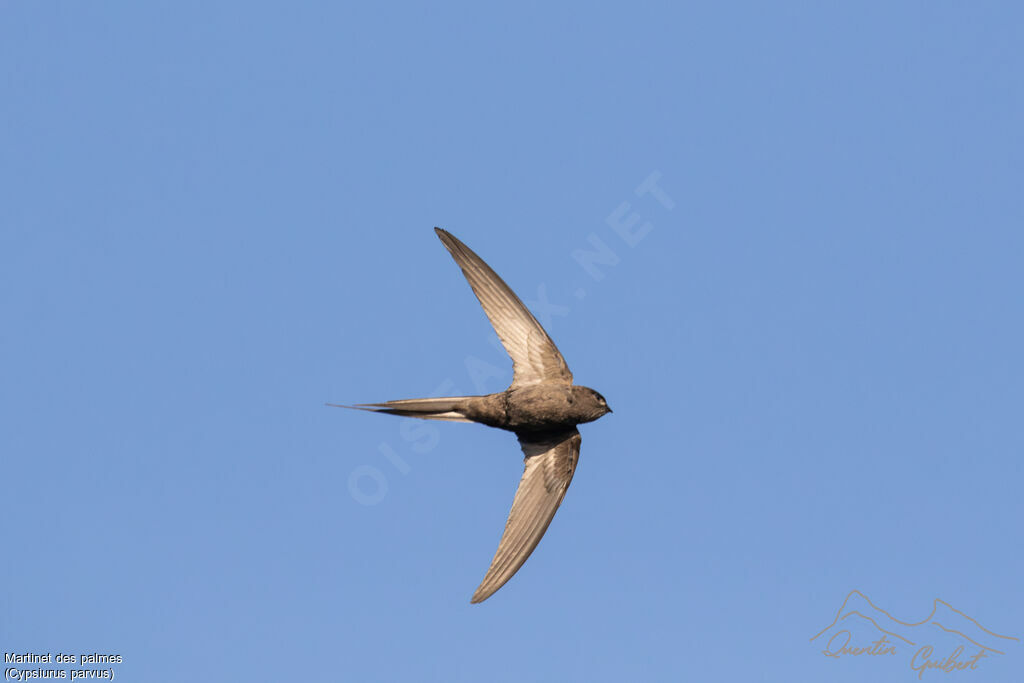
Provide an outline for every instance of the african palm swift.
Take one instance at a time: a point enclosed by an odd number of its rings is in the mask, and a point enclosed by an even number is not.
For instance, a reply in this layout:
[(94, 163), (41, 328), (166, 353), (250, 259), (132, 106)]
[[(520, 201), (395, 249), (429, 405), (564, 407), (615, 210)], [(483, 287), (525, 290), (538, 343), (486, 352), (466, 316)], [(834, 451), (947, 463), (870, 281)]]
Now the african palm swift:
[(525, 457), (525, 469), (515, 495), (500, 543), (484, 578), (472, 597), (471, 603), (481, 603), (504, 585), (522, 566), (545, 533), (571, 482), (578, 461), (581, 439), (577, 424), (594, 421), (611, 411), (602, 395), (590, 388), (573, 385), (573, 377), (563, 357), (541, 325), (504, 281), (476, 254), (444, 229), (434, 229), (461, 269), (514, 364), (513, 381), (506, 391), (490, 395), (398, 400), (346, 407), (421, 419), (480, 423), (516, 433)]

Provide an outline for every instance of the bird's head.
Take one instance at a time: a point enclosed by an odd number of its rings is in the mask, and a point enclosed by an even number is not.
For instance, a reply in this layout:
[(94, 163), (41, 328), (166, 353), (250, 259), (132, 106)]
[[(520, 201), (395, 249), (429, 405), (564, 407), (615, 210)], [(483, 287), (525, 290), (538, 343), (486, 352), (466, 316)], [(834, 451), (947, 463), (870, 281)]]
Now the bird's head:
[(573, 400), (576, 410), (582, 422), (588, 422), (596, 420), (606, 414), (613, 412), (602, 395), (596, 391), (587, 387), (579, 386), (573, 386)]

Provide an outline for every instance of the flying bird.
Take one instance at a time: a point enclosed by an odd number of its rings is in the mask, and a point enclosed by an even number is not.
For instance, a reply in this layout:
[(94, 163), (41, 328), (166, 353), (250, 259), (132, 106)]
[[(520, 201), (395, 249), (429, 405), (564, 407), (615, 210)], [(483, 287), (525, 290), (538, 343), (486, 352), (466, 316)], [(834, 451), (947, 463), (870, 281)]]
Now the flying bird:
[(525, 465), (499, 545), (487, 572), (470, 602), (481, 603), (503, 586), (522, 566), (544, 535), (570, 484), (578, 462), (581, 438), (576, 426), (612, 412), (603, 396), (592, 389), (573, 384), (573, 376), (560, 352), (541, 325), (504, 281), (475, 253), (447, 231), (435, 227), (435, 231), (462, 271), (514, 364), (512, 384), (503, 392), (481, 396), (409, 399), (350, 406), (338, 406), (407, 417), (460, 422), (475, 422), (516, 433), (525, 458)]

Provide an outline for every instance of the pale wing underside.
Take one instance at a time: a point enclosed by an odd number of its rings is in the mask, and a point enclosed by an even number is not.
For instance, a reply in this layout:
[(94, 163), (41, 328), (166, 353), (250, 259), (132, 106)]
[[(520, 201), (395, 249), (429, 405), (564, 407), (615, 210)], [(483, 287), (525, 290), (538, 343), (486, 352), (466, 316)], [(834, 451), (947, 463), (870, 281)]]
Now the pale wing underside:
[(501, 541), (486, 575), (470, 601), (477, 604), (486, 599), (505, 584), (520, 568), (533, 551), (546, 531), (570, 484), (578, 461), (581, 438), (576, 428), (541, 437), (520, 435), (520, 442), (525, 455), (525, 469), (516, 493)]
[(477, 255), (451, 234), (439, 228), (434, 229), (463, 272), (514, 364), (514, 378), (511, 386), (520, 386), (544, 382), (558, 381), (571, 384), (573, 378), (564, 359), (544, 329), (516, 295), (494, 271)]

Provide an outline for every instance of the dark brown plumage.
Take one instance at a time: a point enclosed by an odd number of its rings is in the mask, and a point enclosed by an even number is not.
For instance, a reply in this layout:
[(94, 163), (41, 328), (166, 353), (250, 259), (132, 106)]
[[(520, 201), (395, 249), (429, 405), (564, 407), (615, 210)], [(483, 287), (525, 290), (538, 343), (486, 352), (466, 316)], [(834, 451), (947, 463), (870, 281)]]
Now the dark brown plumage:
[(554, 342), (516, 295), (483, 260), (448, 232), (436, 227), (436, 232), (462, 270), (514, 364), (512, 385), (504, 392), (482, 396), (395, 400), (382, 403), (344, 406), (395, 415), (447, 421), (475, 422), (517, 433), (525, 458), (525, 467), (498, 549), (484, 578), (471, 599), (474, 604), (488, 598), (515, 574), (532, 552), (549, 525), (571, 481), (578, 460), (581, 440), (575, 425), (595, 420), (612, 411), (602, 396), (590, 388), (572, 385), (573, 377)]

